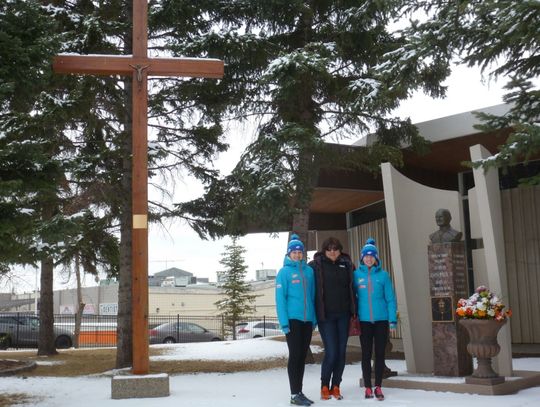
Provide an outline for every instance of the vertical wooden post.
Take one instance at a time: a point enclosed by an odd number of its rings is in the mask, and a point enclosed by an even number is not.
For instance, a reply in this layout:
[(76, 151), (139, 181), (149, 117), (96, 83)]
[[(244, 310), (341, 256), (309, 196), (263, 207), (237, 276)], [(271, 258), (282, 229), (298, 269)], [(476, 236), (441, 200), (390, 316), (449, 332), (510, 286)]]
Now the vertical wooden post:
[[(132, 242), (132, 310), (133, 374), (145, 374), (149, 371), (148, 307), (148, 184), (147, 133), (147, 67), (135, 65), (132, 79), (133, 94), (132, 99), (133, 106), (132, 115), (132, 155), (132, 205), (133, 209)], [(134, 0), (133, 7), (133, 56), (147, 58), (147, 0)]]

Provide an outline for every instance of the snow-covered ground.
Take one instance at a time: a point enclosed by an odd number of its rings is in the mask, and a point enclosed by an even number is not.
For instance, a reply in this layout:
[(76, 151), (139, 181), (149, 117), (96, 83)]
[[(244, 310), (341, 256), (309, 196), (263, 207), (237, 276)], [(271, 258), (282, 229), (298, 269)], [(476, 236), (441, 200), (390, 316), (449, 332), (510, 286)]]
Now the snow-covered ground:
[[(274, 369), (268, 371), (225, 374), (197, 374), (175, 375), (170, 377), (170, 396), (164, 398), (111, 400), (111, 378), (107, 376), (87, 376), (75, 378), (28, 378), (8, 377), (0, 378), (0, 393), (26, 393), (37, 398), (33, 405), (62, 407), (66, 406), (89, 407), (155, 406), (164, 407), (240, 407), (289, 406), (289, 391), (286, 369)], [(505, 396), (486, 396), (385, 388), (386, 399), (382, 407), (448, 407), (452, 406), (501, 407), (540, 406), (540, 386)], [(287, 357), (286, 343), (262, 338), (232, 342), (212, 342), (199, 344), (160, 345), (169, 351), (158, 359), (177, 360), (200, 359), (221, 361), (228, 360), (247, 360), (282, 357)], [(341, 400), (319, 401), (320, 365), (307, 365), (304, 381), (304, 393), (316, 401), (313, 407), (379, 405), (377, 400), (364, 400), (357, 383), (361, 373), (360, 365), (347, 365), (341, 389), (345, 398)], [(540, 371), (540, 358), (514, 359), (514, 369)], [(406, 374), (404, 361), (390, 360), (387, 365), (402, 375)], [(314, 353), (321, 350), (313, 346)], [(454, 382), (462, 379), (447, 379)]]

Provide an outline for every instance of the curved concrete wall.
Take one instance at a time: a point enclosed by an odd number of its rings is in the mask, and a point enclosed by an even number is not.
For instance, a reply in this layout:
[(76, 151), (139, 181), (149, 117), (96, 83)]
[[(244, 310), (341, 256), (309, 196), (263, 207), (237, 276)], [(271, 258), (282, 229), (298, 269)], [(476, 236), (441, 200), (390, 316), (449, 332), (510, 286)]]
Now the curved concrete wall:
[(429, 234), (438, 229), (435, 220), (435, 212), (440, 208), (447, 208), (452, 214), (451, 226), (461, 231), (461, 204), (458, 192), (431, 188), (415, 182), (404, 176), (388, 163), (381, 164), (392, 261), (396, 285), (396, 290), (407, 370), (412, 373), (433, 373), (432, 339), (427, 247), (429, 243)]

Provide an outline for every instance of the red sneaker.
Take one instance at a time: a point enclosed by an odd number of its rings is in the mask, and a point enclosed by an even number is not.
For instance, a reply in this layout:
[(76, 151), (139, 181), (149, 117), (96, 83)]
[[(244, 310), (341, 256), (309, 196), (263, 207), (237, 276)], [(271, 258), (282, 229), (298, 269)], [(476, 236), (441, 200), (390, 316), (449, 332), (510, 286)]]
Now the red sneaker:
[(365, 398), (368, 399), (375, 397), (373, 395), (372, 389), (369, 387), (365, 389)]
[(377, 386), (375, 389), (375, 397), (380, 401), (384, 400), (384, 395), (380, 386)]
[(321, 400), (328, 400), (331, 398), (331, 394), (329, 390), (328, 386), (322, 386), (321, 391)]
[(342, 400), (343, 398), (343, 396), (341, 395), (339, 386), (335, 386), (335, 384), (332, 388), (331, 393), (334, 398), (338, 400)]

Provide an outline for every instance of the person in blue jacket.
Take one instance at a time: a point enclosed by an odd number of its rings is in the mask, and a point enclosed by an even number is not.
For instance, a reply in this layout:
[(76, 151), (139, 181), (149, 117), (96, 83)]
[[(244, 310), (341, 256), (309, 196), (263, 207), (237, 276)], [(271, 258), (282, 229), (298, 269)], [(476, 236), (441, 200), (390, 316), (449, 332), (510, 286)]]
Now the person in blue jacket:
[[(385, 362), (385, 349), (388, 338), (389, 330), (395, 332), (397, 321), (397, 306), (393, 286), (388, 272), (382, 269), (374, 239), (369, 238), (361, 252), (360, 266), (354, 271), (353, 278), (355, 291), (358, 303), (358, 313), (361, 329), (360, 339), (362, 351), (362, 370), (365, 389), (365, 398), (373, 398), (373, 394), (378, 400), (383, 400), (384, 396), (381, 388)], [(375, 349), (375, 389), (373, 392), (371, 377), (372, 371), (371, 364), (373, 345)]]
[(291, 395), (290, 403), (294, 405), (309, 406), (314, 402), (304, 395), (302, 391), (306, 356), (311, 342), (312, 332), (316, 325), (315, 306), (315, 286), (313, 269), (304, 261), (304, 246), (297, 235), (293, 234), (289, 243), (283, 266), (277, 274), (275, 290), (277, 313), (281, 328), (285, 335), (289, 352), (288, 365), (287, 369), (288, 373)]

